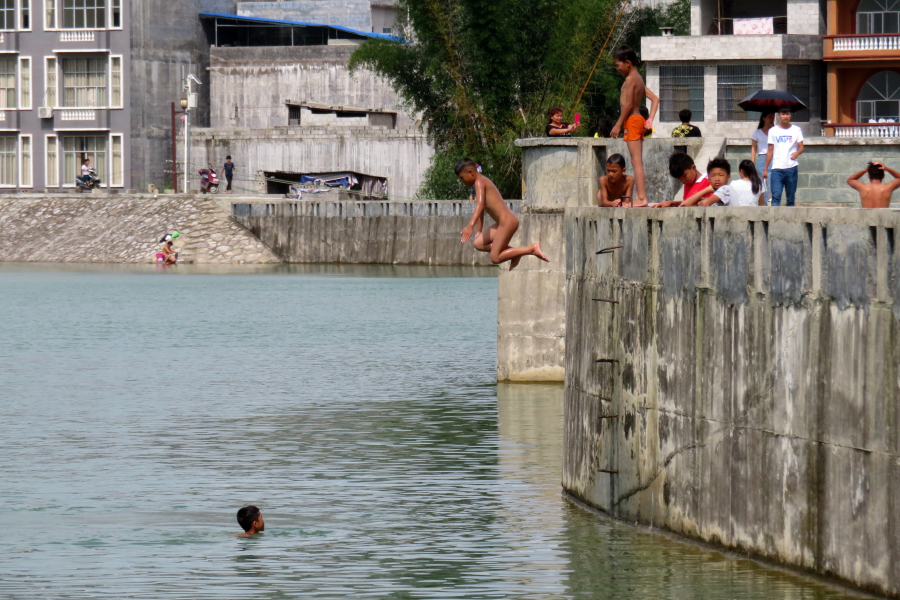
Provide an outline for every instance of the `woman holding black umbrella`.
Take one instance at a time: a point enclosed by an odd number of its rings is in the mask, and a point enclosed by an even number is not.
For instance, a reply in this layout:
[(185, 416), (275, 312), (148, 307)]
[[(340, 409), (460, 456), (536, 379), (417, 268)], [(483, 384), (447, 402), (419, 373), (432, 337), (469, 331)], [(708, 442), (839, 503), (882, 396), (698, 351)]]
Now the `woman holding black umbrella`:
[[(761, 175), (765, 168), (766, 155), (768, 151), (768, 134), (770, 130), (774, 125), (775, 119), (775, 112), (769, 112), (763, 114), (760, 118), (758, 128), (751, 136), (751, 160), (756, 167), (757, 173)], [(771, 193), (768, 185), (764, 185), (765, 196), (767, 205), (771, 202)]]
[[(759, 111), (765, 113), (778, 112), (779, 126), (770, 126), (767, 139), (767, 149), (765, 153), (765, 163), (760, 173), (769, 192), (772, 206), (780, 206), (783, 192), (787, 195), (786, 206), (794, 206), (799, 173), (797, 158), (804, 150), (802, 129), (791, 123), (791, 113), (807, 108), (804, 103), (791, 93), (778, 90), (762, 90), (749, 96), (740, 102), (739, 106), (747, 111)], [(762, 149), (757, 146), (757, 152), (762, 153)], [(765, 123), (761, 118), (761, 126)]]

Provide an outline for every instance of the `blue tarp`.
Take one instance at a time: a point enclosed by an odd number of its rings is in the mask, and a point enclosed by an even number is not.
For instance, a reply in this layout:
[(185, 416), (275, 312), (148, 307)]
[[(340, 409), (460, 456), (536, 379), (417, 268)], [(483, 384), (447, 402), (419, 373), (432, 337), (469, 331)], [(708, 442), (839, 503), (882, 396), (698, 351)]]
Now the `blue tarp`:
[(402, 41), (401, 38), (386, 34), (382, 34), (370, 32), (364, 32), (336, 25), (300, 22), (237, 15), (231, 14), (222, 14), (202, 12), (198, 14), (202, 18), (217, 18), (248, 22), (265, 23), (288, 26), (309, 27), (319, 27), (333, 29), (350, 33), (365, 37), (398, 41)]

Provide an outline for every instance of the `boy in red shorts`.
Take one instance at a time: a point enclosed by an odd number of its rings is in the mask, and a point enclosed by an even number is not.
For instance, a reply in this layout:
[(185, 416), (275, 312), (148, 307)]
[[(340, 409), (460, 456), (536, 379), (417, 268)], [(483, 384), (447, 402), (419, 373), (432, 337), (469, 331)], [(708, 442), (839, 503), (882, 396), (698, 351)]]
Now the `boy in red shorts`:
[[(659, 106), (659, 98), (646, 87), (637, 67), (639, 62), (635, 50), (623, 45), (614, 55), (615, 67), (626, 79), (622, 87), (620, 100), (621, 114), (610, 135), (613, 138), (617, 138), (624, 125), (624, 140), (627, 144), (633, 166), (636, 191), (633, 206), (640, 207), (648, 205), (645, 176), (642, 158), (643, 142), (646, 129), (651, 128)], [(651, 106), (649, 119), (644, 119), (639, 112), (645, 98), (650, 98)]]

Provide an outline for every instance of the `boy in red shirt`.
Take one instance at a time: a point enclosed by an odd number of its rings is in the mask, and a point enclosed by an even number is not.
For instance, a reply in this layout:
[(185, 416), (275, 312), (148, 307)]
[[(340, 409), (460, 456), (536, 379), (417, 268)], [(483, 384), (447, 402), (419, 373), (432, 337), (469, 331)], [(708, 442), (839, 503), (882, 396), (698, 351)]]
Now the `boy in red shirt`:
[(707, 175), (700, 172), (694, 163), (694, 159), (683, 153), (675, 153), (670, 158), (669, 167), (671, 176), (679, 181), (684, 187), (683, 201), (670, 201), (657, 204), (653, 207), (671, 207), (692, 206), (713, 193)]

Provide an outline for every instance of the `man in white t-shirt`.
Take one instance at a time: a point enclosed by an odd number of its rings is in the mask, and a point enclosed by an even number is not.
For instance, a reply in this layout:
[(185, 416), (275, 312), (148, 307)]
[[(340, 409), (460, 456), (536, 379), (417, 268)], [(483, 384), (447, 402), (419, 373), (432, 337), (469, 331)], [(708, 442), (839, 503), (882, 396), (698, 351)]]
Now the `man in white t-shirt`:
[(771, 206), (780, 206), (782, 194), (786, 192), (786, 206), (794, 206), (799, 173), (797, 158), (804, 152), (804, 137), (801, 129), (795, 125), (791, 125), (791, 109), (784, 105), (779, 111), (780, 124), (771, 128), (768, 135), (768, 151), (766, 155), (766, 164), (762, 176), (764, 180), (768, 180), (771, 193)]

